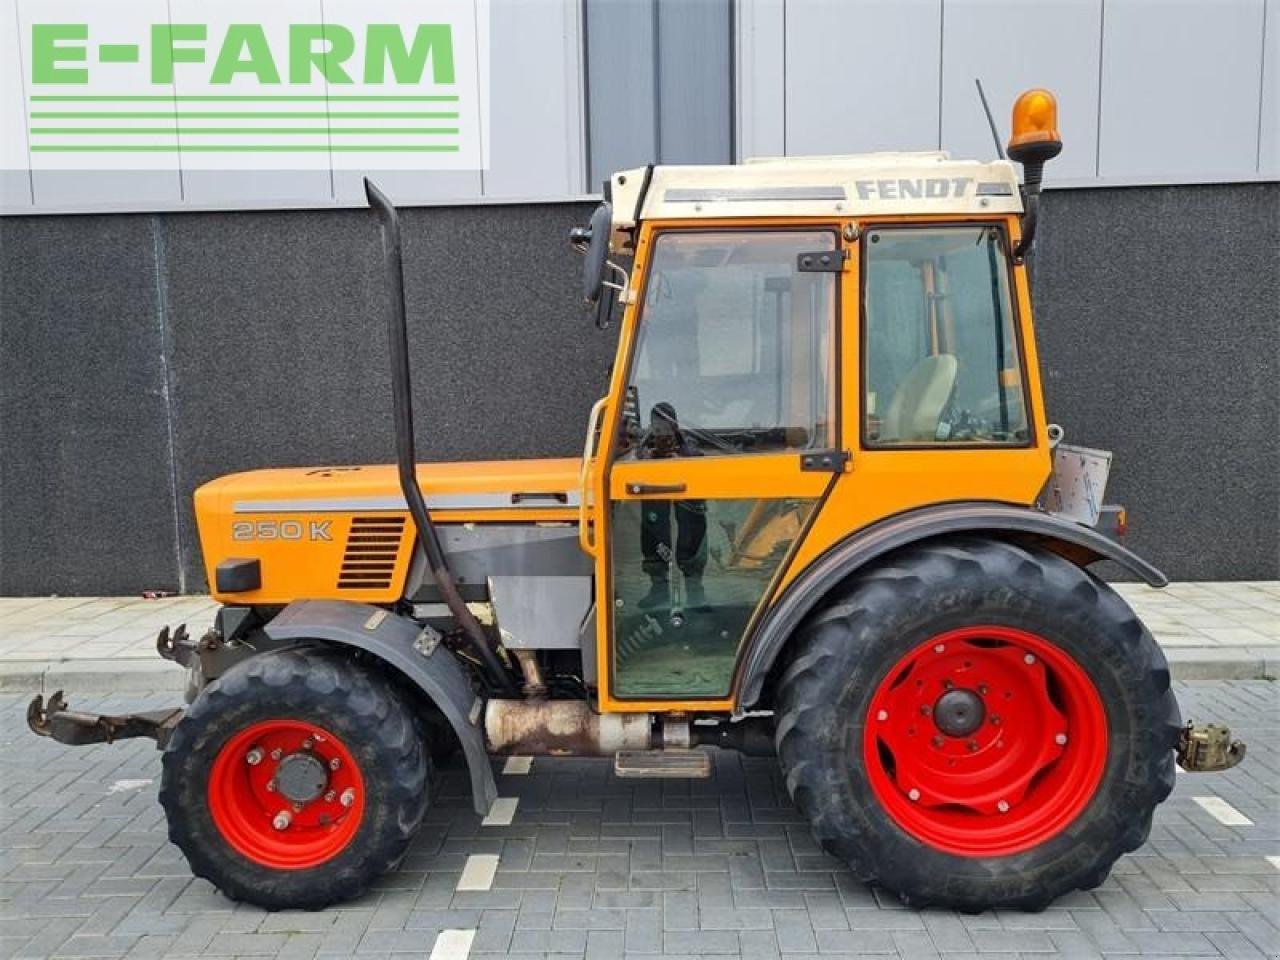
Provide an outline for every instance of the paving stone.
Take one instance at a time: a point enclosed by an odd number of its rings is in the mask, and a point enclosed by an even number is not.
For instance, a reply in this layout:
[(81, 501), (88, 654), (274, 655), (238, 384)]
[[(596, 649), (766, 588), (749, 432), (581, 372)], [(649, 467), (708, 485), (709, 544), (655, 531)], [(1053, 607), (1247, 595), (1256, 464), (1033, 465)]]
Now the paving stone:
[[(318, 912), (266, 912), (226, 899), (203, 880), (193, 880), (181, 855), (166, 842), (162, 813), (154, 802), (158, 769), (155, 751), (141, 742), (74, 750), (31, 737), (22, 727), (23, 697), (0, 696), (0, 957), (127, 957), (131, 958), (274, 957), (278, 960), (425, 955), (442, 929), (476, 930), (471, 957), (736, 957), (759, 960), (869, 956), (915, 958), (1058, 956), (1083, 960), (1131, 956), (1258, 957), (1280, 955), (1280, 872), (1267, 857), (1280, 855), (1275, 811), (1280, 794), (1280, 700), (1273, 685), (1256, 681), (1181, 684), (1184, 714), (1232, 723), (1251, 744), (1245, 765), (1219, 775), (1181, 776), (1173, 798), (1158, 811), (1149, 844), (1119, 862), (1111, 877), (1095, 891), (1072, 893), (1037, 915), (1006, 910), (965, 917), (948, 910), (909, 910), (887, 892), (862, 885), (817, 847), (788, 800), (776, 762), (717, 753), (710, 781), (665, 784), (615, 780), (607, 761), (539, 758), (529, 775), (505, 779), (520, 808), (512, 827), (482, 827), (470, 807), (465, 769), (444, 763), (430, 820), (400, 868), (359, 901)], [(454, 890), (469, 855), (498, 857), (492, 890)], [(1191, 797), (1217, 794), (1255, 821), (1252, 827), (1224, 827), (1202, 812)], [(76, 701), (86, 709), (152, 708), (172, 699), (164, 693), (134, 701), (129, 694)], [(144, 784), (110, 792), (117, 783)]]

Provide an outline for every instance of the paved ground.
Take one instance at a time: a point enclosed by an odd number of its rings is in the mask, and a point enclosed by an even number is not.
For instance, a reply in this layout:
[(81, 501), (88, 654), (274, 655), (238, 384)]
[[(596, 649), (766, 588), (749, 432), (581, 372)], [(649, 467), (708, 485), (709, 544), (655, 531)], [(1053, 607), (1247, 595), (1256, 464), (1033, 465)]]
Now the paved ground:
[[(186, 622), (197, 636), (211, 624), (216, 605), (205, 596), (147, 599), (135, 598), (0, 598), (0, 691), (57, 690), (110, 692), (182, 689), (182, 672), (155, 655), (155, 638), (161, 627)], [(1161, 591), (1138, 584), (1115, 585), (1157, 636), (1170, 659), (1176, 677), (1187, 679), (1243, 679), (1280, 674), (1280, 581), (1243, 583), (1176, 583)]]
[[(21, 719), (24, 697), (0, 694), (0, 957), (336, 957), (437, 956), (495, 958), (741, 957), (745, 958), (964, 957), (1279, 957), (1280, 943), (1280, 687), (1265, 680), (1180, 684), (1184, 714), (1229, 722), (1251, 745), (1245, 764), (1223, 775), (1181, 775), (1174, 796), (1160, 809), (1149, 844), (1121, 861), (1110, 879), (1095, 891), (1070, 895), (1042, 914), (911, 912), (864, 886), (816, 849), (785, 794), (773, 761), (718, 754), (713, 780), (664, 783), (616, 780), (607, 761), (536, 759), (529, 775), (500, 775), (500, 791), (519, 802), (510, 826), (483, 826), (470, 809), (461, 770), (443, 771), (438, 802), (404, 867), (361, 901), (318, 913), (269, 913), (229, 902), (189, 873), (179, 853), (167, 843), (156, 796), (159, 756), (143, 741), (76, 750), (31, 737)], [(85, 709), (153, 707), (174, 701), (169, 695), (80, 698)], [(1225, 819), (1247, 818), (1248, 825), (1226, 825), (1196, 801), (1211, 796), (1226, 802)]]

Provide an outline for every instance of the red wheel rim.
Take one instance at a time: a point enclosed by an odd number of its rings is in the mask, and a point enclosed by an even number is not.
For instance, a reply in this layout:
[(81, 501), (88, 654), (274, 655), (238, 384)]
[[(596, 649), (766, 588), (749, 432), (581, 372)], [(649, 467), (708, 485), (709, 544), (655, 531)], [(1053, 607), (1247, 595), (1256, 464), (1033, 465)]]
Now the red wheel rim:
[(945, 631), (911, 650), (895, 664), (873, 694), (866, 720), (862, 746), (870, 785), (878, 801), (903, 830), (930, 846), (959, 856), (984, 857), (1014, 854), (1042, 844), (1065, 829), (1090, 802), (1102, 778), (1108, 747), (1106, 714), (1097, 689), (1079, 664), (1060, 648), (1034, 633), (1008, 627), (982, 626)]
[(354, 757), (342, 742), (324, 727), (296, 720), (280, 719), (258, 722), (238, 732), (219, 750), (210, 772), (207, 795), (213, 822), (227, 842), (250, 861), (270, 868), (290, 870), (312, 868), (333, 858), (350, 843), (360, 824), (364, 808), (364, 784)]

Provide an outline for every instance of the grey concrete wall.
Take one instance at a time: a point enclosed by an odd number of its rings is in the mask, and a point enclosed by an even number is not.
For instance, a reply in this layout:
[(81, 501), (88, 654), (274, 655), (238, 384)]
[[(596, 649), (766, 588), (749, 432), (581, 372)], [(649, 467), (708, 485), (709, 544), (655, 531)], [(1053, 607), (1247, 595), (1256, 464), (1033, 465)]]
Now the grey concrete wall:
[[(0, 218), (0, 594), (127, 593), (150, 588), (198, 590), (204, 587), (189, 500), (193, 487), (218, 474), (257, 466), (389, 461), (393, 455), (383, 314), (384, 290), (376, 226), (366, 211)], [(1052, 416), (1074, 441), (1117, 451), (1111, 496), (1131, 505), (1132, 544), (1177, 578), (1280, 578), (1280, 266), (1280, 185), (1070, 190), (1049, 194), (1036, 267), (1041, 349)], [(590, 213), (587, 205), (421, 208), (403, 212), (420, 454), (425, 459), (566, 455), (579, 451), (588, 406), (603, 390), (617, 332), (597, 332), (578, 305), (577, 259), (564, 237)]]

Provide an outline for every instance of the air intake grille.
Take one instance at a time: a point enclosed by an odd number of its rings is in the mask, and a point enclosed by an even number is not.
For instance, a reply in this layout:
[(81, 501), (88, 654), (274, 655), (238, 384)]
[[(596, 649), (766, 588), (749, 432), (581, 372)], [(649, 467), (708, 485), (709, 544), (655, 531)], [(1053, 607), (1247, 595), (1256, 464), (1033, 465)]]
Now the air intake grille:
[(385, 589), (391, 585), (396, 559), (404, 535), (405, 517), (356, 517), (352, 521), (338, 581), (338, 589), (354, 590)]

